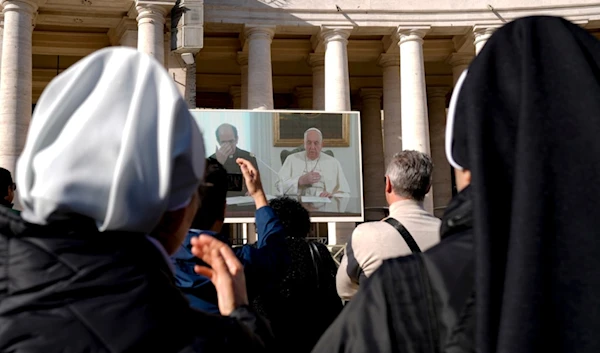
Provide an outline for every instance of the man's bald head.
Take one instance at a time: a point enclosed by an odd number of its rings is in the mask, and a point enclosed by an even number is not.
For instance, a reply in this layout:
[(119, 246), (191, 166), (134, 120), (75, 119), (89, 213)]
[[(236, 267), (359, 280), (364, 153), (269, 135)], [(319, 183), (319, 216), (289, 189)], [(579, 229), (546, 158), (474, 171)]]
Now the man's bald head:
[(236, 145), (237, 147), (238, 137), (237, 127), (227, 123), (223, 123), (216, 129), (215, 133), (217, 141), (220, 145), (226, 144), (227, 143), (231, 144), (235, 149)]

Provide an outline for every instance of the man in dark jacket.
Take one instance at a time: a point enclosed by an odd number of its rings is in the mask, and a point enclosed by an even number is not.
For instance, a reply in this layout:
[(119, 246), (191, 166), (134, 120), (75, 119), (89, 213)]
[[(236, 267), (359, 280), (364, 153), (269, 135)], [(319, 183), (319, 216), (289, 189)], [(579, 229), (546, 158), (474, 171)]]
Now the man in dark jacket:
[[(194, 272), (194, 266), (203, 263), (191, 253), (191, 239), (201, 234), (208, 234), (226, 243), (229, 241), (219, 234), (223, 226), (226, 204), (227, 185), (226, 170), (215, 158), (208, 158), (205, 173), (205, 183), (199, 187), (199, 194), (202, 199), (202, 204), (198, 210), (185, 240), (176, 253), (171, 256), (176, 272), (176, 283), (190, 301), (191, 307), (210, 313), (219, 314), (216, 290), (210, 279)], [(255, 217), (258, 237), (258, 242), (256, 247), (249, 245), (233, 248), (234, 252), (244, 267), (249, 296), (253, 297), (256, 293), (274, 284), (283, 274), (289, 262), (288, 252), (285, 243), (284, 228), (272, 208), (268, 205), (259, 177), (254, 181), (245, 180), (247, 188), (254, 199), (257, 208)], [(247, 162), (249, 168), (256, 170), (251, 163)]]
[[(222, 164), (226, 171), (231, 174), (242, 174), (240, 167), (236, 162), (238, 158), (241, 158), (249, 161), (256, 170), (259, 170), (257, 161), (253, 153), (250, 152), (237, 147), (239, 140), (238, 130), (235, 126), (227, 123), (223, 123), (215, 130), (215, 136), (219, 146), (210, 157), (215, 159)], [(242, 196), (246, 194), (247, 189), (244, 184), (242, 191), (229, 191), (229, 196)]]
[(442, 221), (440, 243), (423, 253), (386, 260), (347, 306), (318, 342), (313, 352), (438, 352), (442, 346), (451, 351), (455, 347), (473, 347), (472, 334), (467, 333), (473, 329), (473, 322), (469, 320), (472, 308), (473, 266), (472, 206), (468, 176), (458, 176), (458, 188), (465, 187), (452, 201), (447, 208)]

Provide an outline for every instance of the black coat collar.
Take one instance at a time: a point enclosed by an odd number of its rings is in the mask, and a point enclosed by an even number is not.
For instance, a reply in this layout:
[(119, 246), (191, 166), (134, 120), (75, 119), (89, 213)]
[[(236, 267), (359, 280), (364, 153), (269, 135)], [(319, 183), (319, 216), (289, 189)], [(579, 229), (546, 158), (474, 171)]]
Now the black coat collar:
[(442, 239), (459, 232), (473, 228), (473, 204), (471, 198), (471, 187), (469, 185), (454, 197), (446, 209), (442, 221), (440, 232)]

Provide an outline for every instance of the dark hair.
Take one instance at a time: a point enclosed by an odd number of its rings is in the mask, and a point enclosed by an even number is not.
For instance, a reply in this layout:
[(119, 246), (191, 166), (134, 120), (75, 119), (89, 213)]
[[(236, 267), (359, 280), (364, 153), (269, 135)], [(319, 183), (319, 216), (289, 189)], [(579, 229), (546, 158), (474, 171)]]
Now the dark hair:
[(8, 196), (8, 187), (13, 186), (13, 180), (11, 174), (7, 169), (3, 168), (0, 167), (0, 197), (3, 197)]
[(227, 173), (224, 167), (214, 158), (208, 158), (206, 162), (204, 181), (198, 189), (200, 202), (200, 206), (196, 214), (192, 223), (192, 229), (209, 230), (213, 226), (215, 222), (224, 220), (224, 210), (226, 202), (226, 197), (228, 188), (227, 177)]
[(235, 139), (239, 138), (238, 137), (238, 132), (236, 127), (232, 125), (227, 123), (224, 123), (220, 125), (215, 131), (216, 140), (220, 143), (219, 134), (220, 129), (223, 127), (229, 127), (232, 129), (234, 136)]
[(281, 222), (285, 230), (287, 236), (294, 237), (305, 238), (308, 234), (310, 230), (310, 217), (308, 211), (303, 207), (301, 203), (288, 197), (277, 197), (268, 203)]

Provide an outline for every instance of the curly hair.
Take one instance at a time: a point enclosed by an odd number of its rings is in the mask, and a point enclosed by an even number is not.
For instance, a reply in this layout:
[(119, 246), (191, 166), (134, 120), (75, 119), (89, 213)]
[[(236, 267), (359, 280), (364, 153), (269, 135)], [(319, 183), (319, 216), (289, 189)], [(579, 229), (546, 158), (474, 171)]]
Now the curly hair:
[(306, 238), (310, 230), (310, 217), (308, 212), (298, 201), (288, 197), (277, 197), (268, 203), (281, 222), (288, 237)]

